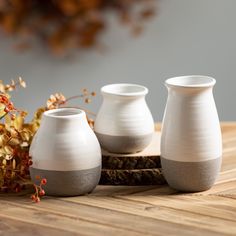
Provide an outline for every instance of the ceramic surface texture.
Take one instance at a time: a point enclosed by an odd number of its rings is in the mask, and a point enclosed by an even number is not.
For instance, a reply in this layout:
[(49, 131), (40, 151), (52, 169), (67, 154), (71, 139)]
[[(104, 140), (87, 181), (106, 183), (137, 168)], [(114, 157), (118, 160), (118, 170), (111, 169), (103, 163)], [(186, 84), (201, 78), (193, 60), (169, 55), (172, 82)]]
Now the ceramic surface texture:
[[(57, 186), (55, 181), (55, 177), (58, 176), (58, 182), (62, 183), (66, 181), (67, 185), (64, 195), (75, 195), (85, 193), (81, 188), (86, 189), (85, 184), (81, 184), (81, 181), (91, 186), (90, 191), (95, 187), (99, 180), (101, 163), (101, 151), (99, 143), (94, 133), (87, 122), (85, 112), (81, 110), (72, 108), (62, 108), (48, 111), (43, 114), (41, 125), (32, 142), (30, 149), (30, 154), (33, 160), (33, 164), (30, 171), (32, 180), (36, 180), (34, 174), (37, 172), (47, 177), (48, 182), (48, 186), (55, 186), (49, 189), (48, 193), (55, 195), (61, 195), (61, 187)], [(91, 176), (97, 176), (90, 184), (88, 180), (91, 179)]]
[(146, 148), (151, 142), (152, 140), (153, 134), (142, 135), (130, 136), (118, 136), (96, 133), (101, 145), (105, 150), (117, 153), (134, 153), (139, 152)]
[(102, 87), (101, 92), (103, 96), (103, 103), (97, 115), (95, 122), (95, 131), (103, 148), (108, 150), (111, 152), (130, 153), (140, 151), (150, 144), (151, 138), (154, 131), (154, 122), (150, 111), (145, 101), (145, 97), (148, 92), (148, 89), (140, 85), (130, 84), (112, 84)]
[[(84, 170), (70, 171), (60, 171), (48, 170), (36, 169), (32, 167), (30, 169), (31, 177), (37, 176), (37, 175), (47, 179), (47, 184), (43, 187), (47, 195), (66, 196), (73, 196), (86, 194), (91, 192), (95, 188), (99, 181), (101, 174), (101, 166)], [(36, 180), (35, 183), (39, 184), (39, 181)]]
[(171, 187), (184, 191), (201, 191), (210, 188), (219, 173), (222, 153), (222, 141), (219, 120), (212, 92), (215, 81), (213, 78), (205, 76), (183, 76), (173, 78), (166, 80), (166, 85), (168, 89), (168, 97), (163, 122), (161, 141), (161, 158), (164, 174)]

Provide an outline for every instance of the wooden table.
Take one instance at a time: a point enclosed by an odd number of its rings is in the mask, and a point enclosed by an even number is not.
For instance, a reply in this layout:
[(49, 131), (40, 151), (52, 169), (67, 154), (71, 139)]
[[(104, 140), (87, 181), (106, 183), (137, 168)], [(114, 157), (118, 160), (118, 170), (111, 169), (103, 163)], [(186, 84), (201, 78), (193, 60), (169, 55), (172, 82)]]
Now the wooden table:
[(32, 203), (27, 196), (12, 196), (0, 195), (0, 235), (109, 235), (215, 235), (236, 235), (236, 123), (222, 123), (224, 155), (223, 156), (223, 166), (218, 181), (212, 189), (201, 193), (189, 194), (178, 193), (166, 186), (146, 186), (142, 187), (106, 186), (98, 186), (92, 194), (85, 196), (66, 198), (45, 198), (38, 204)]

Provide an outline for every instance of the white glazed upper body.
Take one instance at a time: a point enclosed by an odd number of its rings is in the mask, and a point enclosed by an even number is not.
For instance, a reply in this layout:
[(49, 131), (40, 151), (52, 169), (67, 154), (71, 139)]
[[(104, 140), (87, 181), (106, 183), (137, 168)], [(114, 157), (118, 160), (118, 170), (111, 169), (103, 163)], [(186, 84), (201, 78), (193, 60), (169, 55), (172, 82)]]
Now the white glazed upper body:
[(148, 92), (148, 89), (142, 86), (133, 84), (113, 84), (104, 86), (101, 90), (103, 97), (103, 103), (97, 115), (95, 122), (95, 132), (103, 134), (118, 136), (130, 136), (150, 134), (150, 133), (154, 132), (154, 122), (150, 111), (147, 105), (145, 100), (145, 96)]
[(217, 112), (212, 92), (215, 81), (213, 78), (204, 76), (185, 76), (181, 77), (176, 77), (166, 81), (166, 85), (168, 89), (168, 98), (163, 121), (161, 144), (161, 154), (164, 158), (176, 161), (192, 162), (205, 161), (221, 157), (222, 153), (222, 142), (221, 131)]
[(94, 133), (87, 122), (85, 112), (81, 110), (72, 108), (63, 108), (44, 112), (40, 127), (33, 139), (30, 149), (30, 154), (33, 160), (33, 168), (48, 170), (64, 171), (68, 171), (88, 169), (97, 167), (101, 165), (101, 151), (99, 143)]

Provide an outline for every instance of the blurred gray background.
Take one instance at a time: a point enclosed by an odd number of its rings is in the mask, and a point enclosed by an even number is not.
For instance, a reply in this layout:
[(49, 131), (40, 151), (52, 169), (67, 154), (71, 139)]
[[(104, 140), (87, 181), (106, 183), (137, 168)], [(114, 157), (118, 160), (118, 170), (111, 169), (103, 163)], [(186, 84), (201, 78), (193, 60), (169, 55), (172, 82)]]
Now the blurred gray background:
[(98, 91), (98, 95), (88, 107), (92, 111), (96, 112), (101, 104), (100, 87), (109, 83), (125, 82), (142, 84), (148, 87), (150, 91), (147, 97), (148, 104), (156, 121), (161, 121), (167, 96), (167, 92), (163, 84), (164, 80), (170, 77), (182, 75), (197, 74), (207, 75), (215, 77), (217, 81), (214, 92), (219, 114), (220, 120), (236, 120), (236, 109), (235, 102), (236, 82), (235, 78), (236, 70), (236, 30), (235, 26), (236, 18), (236, 0), (162, 0), (157, 2), (159, 13), (152, 19), (147, 24), (143, 34), (136, 39), (131, 36), (128, 28), (121, 26), (116, 19), (111, 18), (110, 25), (101, 40), (109, 49), (103, 54), (92, 50), (79, 53), (76, 58), (58, 59), (46, 54), (42, 49), (34, 49), (21, 54), (14, 53), (11, 42), (1, 38), (0, 45), (0, 79), (6, 82), (12, 78), (22, 77), (26, 80), (28, 87), (24, 90), (20, 90), (14, 94), (14, 100), (17, 106), (29, 110), (31, 118), (36, 108), (43, 105), (51, 93), (61, 92), (68, 96), (79, 94), (82, 88)]

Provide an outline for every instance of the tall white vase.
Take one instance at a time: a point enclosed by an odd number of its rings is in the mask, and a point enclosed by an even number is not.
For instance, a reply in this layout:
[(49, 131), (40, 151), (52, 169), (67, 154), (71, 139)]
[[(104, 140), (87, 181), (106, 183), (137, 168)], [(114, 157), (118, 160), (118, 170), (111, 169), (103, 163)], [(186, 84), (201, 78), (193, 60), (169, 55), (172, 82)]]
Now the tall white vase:
[(169, 79), (165, 83), (168, 90), (168, 98), (163, 121), (161, 141), (161, 162), (165, 178), (170, 186), (177, 190), (193, 192), (196, 191), (202, 191), (210, 188), (214, 183), (220, 170), (222, 155), (222, 142), (221, 131), (217, 112), (212, 92), (213, 87), (215, 83), (215, 79), (205, 76), (183, 76)]
[(99, 182), (101, 170), (101, 151), (99, 143), (94, 133), (90, 127), (87, 121), (85, 112), (79, 109), (71, 108), (62, 108), (44, 112), (40, 127), (33, 139), (30, 149), (30, 155), (32, 156), (33, 164), (30, 169), (31, 179), (36, 183), (38, 182), (34, 177), (38, 175), (47, 179), (47, 183), (44, 188), (47, 195), (53, 195), (68, 196), (79, 195), (91, 192)]
[(119, 153), (134, 153), (142, 150), (150, 144), (154, 130), (154, 122), (150, 111), (145, 101), (145, 97), (148, 92), (147, 88), (143, 86), (134, 84), (111, 84), (100, 88), (103, 96), (103, 103), (97, 115), (95, 122), (95, 132), (102, 147), (110, 152)]

